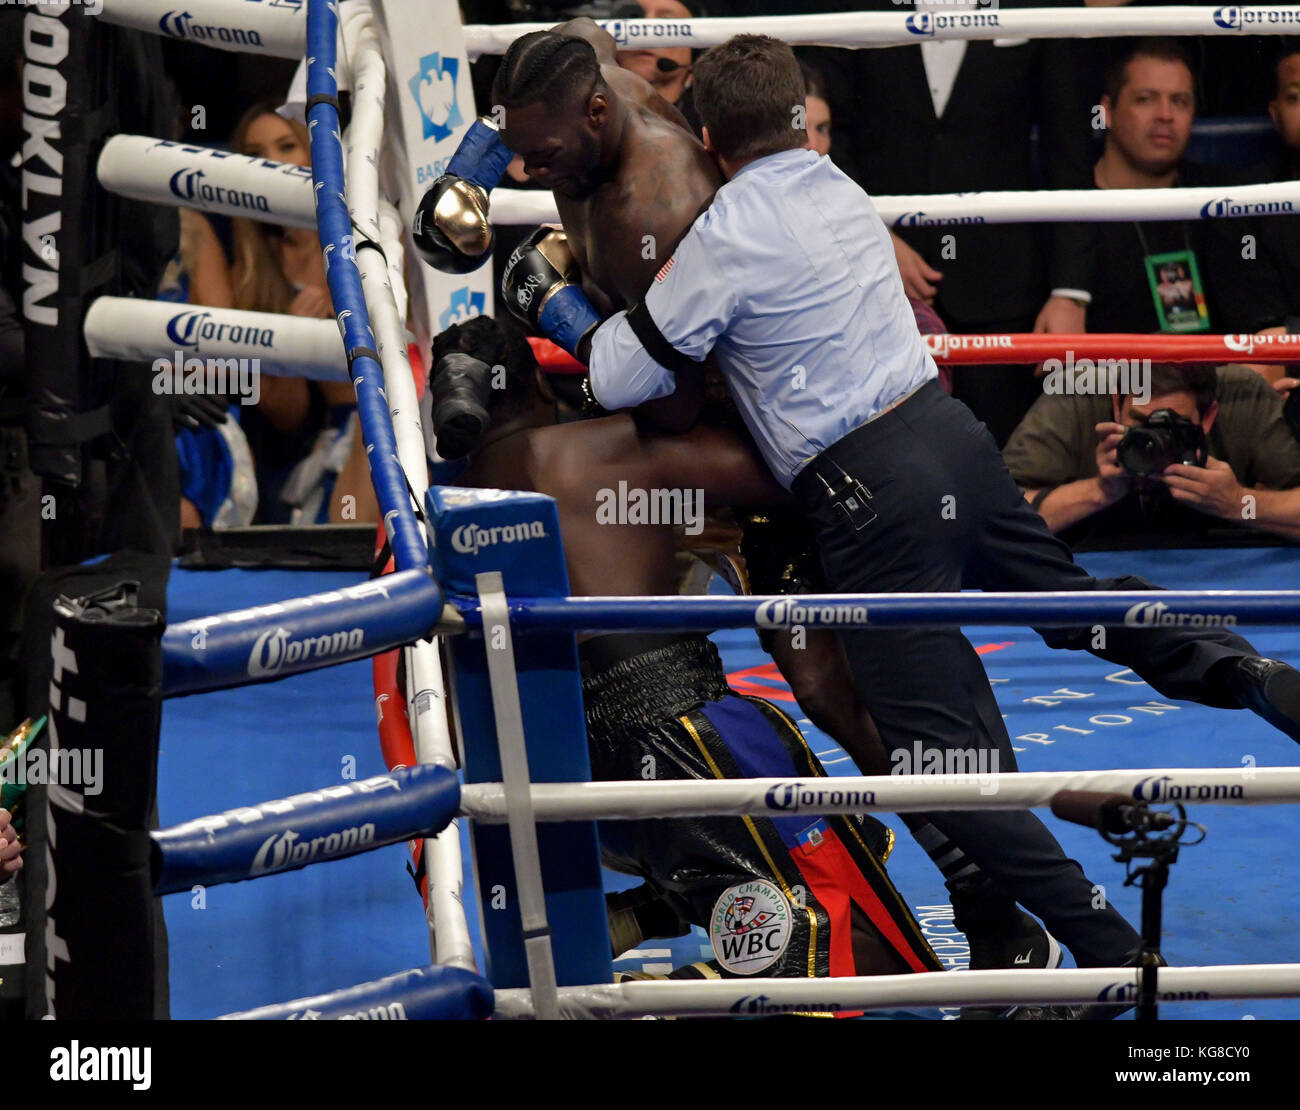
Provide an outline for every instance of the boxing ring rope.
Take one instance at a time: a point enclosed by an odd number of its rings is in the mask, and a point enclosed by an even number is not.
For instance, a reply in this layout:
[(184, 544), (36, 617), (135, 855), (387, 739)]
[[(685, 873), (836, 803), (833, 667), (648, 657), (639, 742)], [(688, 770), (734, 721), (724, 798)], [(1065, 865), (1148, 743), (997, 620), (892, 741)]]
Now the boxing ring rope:
[[(351, 78), (353, 113), (348, 132), (347, 197), (356, 239), (356, 256), (365, 302), (371, 313), (397, 445), (396, 459), (415, 503), (422, 504), (428, 488), (428, 472), (417, 397), (405, 338), (406, 307), (402, 268), (401, 221), (392, 205), (381, 199), (378, 170), (383, 139), (387, 68), (369, 8), (356, 5), (342, 36), (352, 59)], [(421, 858), (428, 881), (428, 912), (433, 960), (437, 964), (476, 970), (475, 956), (462, 901), (463, 868), (459, 824), (454, 820), (424, 841)], [(414, 753), (420, 764), (455, 770), (457, 765), (448, 725), (438, 640), (422, 639), (403, 648), (409, 687), (407, 702)], [(427, 545), (428, 531), (421, 521), (420, 530)]]
[(90, 305), (83, 322), (84, 339), (92, 357), (149, 362), (174, 359), (179, 350), (183, 355), (258, 360), (259, 371), (268, 375), (301, 377), (319, 381), (348, 382), (347, 362), (338, 327), (329, 321), (272, 313), (101, 295)]
[[(989, 773), (956, 770), (946, 773), (793, 780), (776, 778), (735, 780), (609, 781), (567, 784), (533, 784), (531, 799), (537, 821), (608, 820), (711, 816), (766, 816), (805, 813), (921, 812), (944, 808), (974, 811), (1049, 807), (1057, 792), (1078, 790), (1125, 794), (1139, 801), (1258, 805), (1300, 802), (1300, 768), (1246, 768), (1129, 769), (1093, 771)], [(497, 824), (505, 820), (509, 805), (500, 784), (464, 784), (461, 789), (460, 813), (477, 821)]]
[[(621, 45), (650, 48), (690, 45), (696, 49), (718, 44), (740, 32), (771, 35), (792, 44), (852, 47), (897, 46), (925, 40), (1108, 37), (1171, 35), (1261, 35), (1294, 33), (1300, 26), (1300, 5), (1207, 7), (1177, 6), (1160, 10), (1107, 8), (1072, 11), (1052, 8), (974, 12), (868, 12), (812, 15), (674, 20), (597, 20)], [(229, 0), (190, 0), (179, 12), (172, 0), (104, 0), (100, 18), (107, 22), (227, 50), (299, 59), (305, 53), (307, 13), (304, 5), (239, 5), (237, 20)], [(464, 29), (467, 55), (472, 60), (485, 53), (503, 53), (517, 36), (554, 26), (548, 22), (499, 25), (467, 25)]]
[(1038, 363), (1048, 359), (1073, 359), (1076, 364), (1085, 359), (1095, 362), (1099, 370), (1107, 360), (1137, 364), (1142, 360), (1184, 364), (1240, 362), (1249, 355), (1249, 362), (1283, 364), (1300, 360), (1300, 334), (1211, 334), (1181, 335), (1105, 333), (1049, 333), (958, 334), (940, 333), (921, 336), (937, 364), (949, 366), (972, 365), (992, 363)]
[[(356, 387), (362, 431), (396, 571), (371, 583), (170, 626), (162, 638), (167, 696), (276, 679), (406, 645), (414, 688), (442, 699), (435, 649), (415, 642), (434, 633), (482, 630), (489, 605), (522, 640), (545, 631), (751, 627), (993, 624), (1157, 626), (1294, 623), (1300, 616), (1300, 591), (1197, 591), (1079, 595), (848, 595), (758, 598), (568, 598), (447, 595), (429, 570), (429, 528), (416, 514), (426, 489), (414, 388), (401, 334), (395, 213), (381, 204), (371, 170), (383, 116), (383, 62), (374, 33), (359, 21), (339, 35), (337, 6), (314, 0), (299, 8), (259, 6), (238, 10), (227, 0), (195, 0), (180, 14), (160, 0), (104, 0), (103, 20), (223, 48), (295, 57), (309, 53), (308, 91), (315, 220), (303, 224), (304, 179), (271, 164), (154, 143), (149, 162), (131, 163), (143, 148), (122, 142), (100, 169), (104, 184), (129, 195), (319, 230), (345, 361)], [(153, 835), (159, 892), (277, 872), (448, 829), (457, 813), (489, 825), (517, 817), (520, 780), (458, 784), (442, 707), (421, 712), (411, 699), (421, 767), (212, 817)], [(812, 784), (775, 780), (680, 783), (527, 782), (521, 785), (539, 823), (674, 813), (791, 811), (803, 805), (801, 790), (818, 791), (817, 812), (862, 812), (869, 792), (873, 810), (1046, 805), (1057, 789), (1112, 785), (1149, 801), (1182, 798), (1249, 805), (1300, 798), (1300, 768), (1241, 771), (1186, 769), (991, 776), (996, 793), (954, 792), (944, 776), (845, 779)], [(808, 981), (777, 980), (547, 987), (535, 973), (531, 988), (496, 992), (498, 1016), (586, 1016), (827, 1011), (962, 1001), (1132, 1001), (1139, 972), (1121, 968), (1063, 972), (965, 972), (957, 982), (913, 976)], [(885, 45), (931, 38), (1059, 37), (1147, 34), (1283, 33), (1300, 25), (1300, 6), (1281, 8), (1106, 10), (1072, 16), (1057, 9), (947, 15), (888, 13), (736, 20), (640, 21), (609, 26), (643, 46), (721, 43), (739, 27), (830, 45)], [(891, 198), (890, 220), (899, 225), (1078, 218), (1082, 201), (1130, 202), (1118, 192), (1064, 191), (1032, 204), (1026, 194), (981, 194), (974, 215), (971, 197)], [(1161, 970), (1162, 993), (1193, 997), (1268, 997), (1300, 993), (1300, 969), (1293, 965)], [(1214, 218), (1291, 211), (1295, 202), (1260, 193), (1185, 190), (1142, 219)], [(419, 969), (344, 991), (231, 1016), (297, 1018), (322, 1007), (336, 1011), (430, 986), (432, 969)], [(333, 65), (340, 36), (353, 56), (357, 112), (347, 162), (350, 193), (346, 194)], [(464, 29), (472, 54), (502, 47), (532, 26)], [(87, 328), (87, 342), (113, 343), (115, 305), (108, 303)], [(243, 195), (238, 180), (269, 181), (263, 205)], [(442, 974), (461, 1001), (484, 984), (473, 976), (454, 981)], [(492, 697), (506, 707), (517, 680), (501, 683), (494, 667)], [(252, 325), (209, 315), (218, 343), (229, 346), (220, 328)], [(433, 898), (435, 856), (447, 867), (451, 855), (429, 850), (425, 847)], [(418, 798), (375, 800), (411, 786)], [(516, 870), (540, 873), (534, 860), (515, 858)], [(496, 195), (507, 218), (514, 200), (504, 190)], [(499, 742), (507, 755), (507, 724), (498, 717)], [(857, 790), (853, 803), (828, 797)]]
[[(768, 978), (711, 981), (635, 982), (559, 988), (560, 1017), (574, 1019), (631, 1019), (649, 1017), (756, 1017), (783, 1014), (825, 1014), (911, 1007), (986, 1006), (1022, 1003), (1047, 1004), (1131, 1004), (1138, 1000), (1141, 978), (1133, 967), (1079, 969), (988, 971), (965, 970), (955, 975), (918, 974), (806, 979)], [(1300, 995), (1300, 964), (1263, 964), (1159, 968), (1158, 1002), (1280, 998)], [(496, 990), (496, 1018), (531, 1018), (534, 1014), (527, 990)]]
[[(897, 227), (957, 226), (1071, 221), (1110, 222), (1216, 219), (1293, 214), (1300, 210), (1300, 182), (1287, 181), (1234, 187), (1182, 187), (1159, 189), (1108, 189), (1016, 190), (945, 194), (873, 195), (871, 201), (885, 223)], [(309, 179), (299, 167), (195, 146), (121, 134), (107, 141), (97, 165), (98, 178), (105, 188), (131, 198), (293, 226), (313, 227)], [(527, 225), (558, 222), (558, 211), (550, 192), (499, 187), (490, 192), (492, 222), (503, 225)]]
[[(1300, 182), (1289, 181), (1234, 187), (1174, 187), (1158, 189), (1098, 189), (1018, 190), (900, 196), (871, 195), (871, 202), (886, 225), (899, 228), (977, 226), (1012, 223), (1091, 222), (1113, 222), (1214, 219), (1279, 215), (1300, 213)], [(550, 192), (499, 187), (490, 192), (491, 216), (494, 223), (531, 225), (558, 222), (558, 211)]]
[[(1084, 38), (1173, 35), (1288, 34), (1300, 27), (1300, 5), (1223, 7), (1212, 10), (1189, 6), (1166, 7), (1159, 12), (1121, 8), (1079, 9), (1034, 9), (967, 12), (867, 12), (785, 16), (748, 16), (737, 18), (598, 20), (623, 49), (646, 49), (688, 46), (699, 49), (719, 44), (738, 33), (765, 34), (793, 45), (816, 45), (854, 48), (897, 46), (937, 40), (988, 40), (1022, 38)], [(472, 59), (483, 53), (503, 53), (517, 36), (555, 26), (545, 23), (465, 26), (466, 49)]]
[[(1300, 334), (1223, 334), (1171, 335), (1136, 333), (975, 333), (969, 334), (935, 333), (921, 336), (936, 364), (947, 367), (993, 364), (1037, 364), (1049, 359), (1072, 360), (1080, 370), (1088, 360), (1098, 372), (1110, 369), (1113, 364), (1128, 365), (1135, 373), (1143, 361), (1185, 364), (1219, 364), (1243, 360), (1264, 364), (1285, 364), (1300, 361)], [(587, 374), (587, 368), (550, 340), (529, 338), (538, 364), (551, 373)], [(1110, 388), (1108, 383), (1097, 387), (1104, 392)]]
[[(559, 629), (572, 632), (647, 631), (693, 631), (732, 628), (790, 628), (949, 627), (953, 625), (1018, 625), (1039, 628), (1066, 628), (1092, 625), (1137, 627), (1215, 627), (1242, 624), (1277, 625), (1300, 622), (1300, 590), (1235, 591), (1231, 590), (1153, 591), (997, 593), (843, 594), (757, 595), (533, 598), (513, 597), (510, 603), (510, 621), (518, 630)], [(483, 617), (476, 599), (454, 596), (448, 598), (472, 630), (483, 627)]]
[(260, 220), (280, 225), (315, 230), (316, 224), (311, 171), (306, 167), (201, 146), (131, 134), (118, 134), (106, 140), (96, 164), (97, 180), (107, 190), (132, 199), (164, 205), (189, 206), (203, 212)]

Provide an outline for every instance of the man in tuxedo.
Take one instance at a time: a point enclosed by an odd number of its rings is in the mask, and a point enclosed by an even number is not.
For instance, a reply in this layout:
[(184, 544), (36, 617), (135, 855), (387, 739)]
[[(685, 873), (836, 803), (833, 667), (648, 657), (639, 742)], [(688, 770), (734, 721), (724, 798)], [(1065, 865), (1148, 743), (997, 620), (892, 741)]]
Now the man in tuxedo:
[[(853, 51), (818, 50), (814, 59), (833, 84), (832, 93), (844, 105), (835, 122), (836, 161), (869, 193), (878, 196), (1046, 188), (1084, 188), (1090, 184), (1091, 84), (1088, 57), (1072, 40), (1015, 40), (949, 41), (921, 38), (918, 45)], [(1089, 291), (1091, 238), (1087, 226), (1006, 224), (987, 226), (903, 226), (890, 229), (907, 295), (932, 303), (953, 332), (1084, 332)], [(1003, 443), (1040, 392), (1028, 366), (963, 367), (955, 376), (954, 390)], [(929, 11), (926, 1), (854, 0), (843, 10)], [(1001, 0), (1000, 9), (1068, 5), (1059, 0)], [(1034, 163), (1030, 131), (1039, 129), (1039, 170)], [(946, 2), (932, 10), (949, 14), (964, 11), (961, 3)], [(968, 0), (971, 11), (994, 13)]]

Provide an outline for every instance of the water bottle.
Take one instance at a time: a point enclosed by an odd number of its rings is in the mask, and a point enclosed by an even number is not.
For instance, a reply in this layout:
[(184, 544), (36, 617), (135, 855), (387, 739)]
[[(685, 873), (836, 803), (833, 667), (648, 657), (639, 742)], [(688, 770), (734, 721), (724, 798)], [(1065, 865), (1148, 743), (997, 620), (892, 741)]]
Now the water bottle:
[(26, 924), (21, 913), (20, 879), (13, 877), (0, 886), (0, 1021), (21, 1019), (24, 1013), (25, 939)]
[(21, 916), (21, 910), (17, 879), (11, 878), (0, 886), (0, 931), (18, 924)]

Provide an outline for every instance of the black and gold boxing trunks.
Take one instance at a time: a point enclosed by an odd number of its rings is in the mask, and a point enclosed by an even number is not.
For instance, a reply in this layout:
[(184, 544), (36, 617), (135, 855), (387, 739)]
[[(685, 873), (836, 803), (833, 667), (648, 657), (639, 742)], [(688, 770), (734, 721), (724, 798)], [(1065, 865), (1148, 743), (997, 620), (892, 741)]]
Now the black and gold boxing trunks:
[[(683, 924), (694, 924), (708, 932), (716, 958), (710, 965), (718, 975), (846, 976), (884, 965), (898, 971), (942, 970), (912, 915), (885, 872), (884, 861), (893, 845), (891, 830), (869, 815), (819, 816), (804, 813), (783, 817), (701, 817), (601, 822), (599, 829), (604, 863), (615, 870), (644, 878), (655, 894), (672, 905)], [(799, 781), (826, 776), (792, 719), (767, 700), (731, 693), (715, 645), (700, 635), (622, 634), (596, 637), (579, 645), (593, 779), (600, 780), (650, 780), (776, 777)]]
[[(754, 595), (829, 593), (820, 562), (820, 552), (811, 526), (802, 512), (792, 507), (780, 506), (756, 510), (742, 510), (737, 513), (742, 530), (740, 552), (743, 557), (748, 583), (748, 592)], [(759, 637), (762, 648), (771, 655), (775, 632), (770, 629), (759, 629)]]

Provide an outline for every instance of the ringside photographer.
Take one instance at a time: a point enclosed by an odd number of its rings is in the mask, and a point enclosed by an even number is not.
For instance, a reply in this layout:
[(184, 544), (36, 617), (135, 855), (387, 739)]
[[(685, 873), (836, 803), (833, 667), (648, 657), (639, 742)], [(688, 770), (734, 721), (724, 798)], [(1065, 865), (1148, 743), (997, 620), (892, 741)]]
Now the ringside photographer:
[(1231, 526), (1264, 531), (1287, 539), (1300, 540), (1300, 443), (1287, 426), (1282, 393), (1242, 365), (1200, 366), (1155, 363), (1148, 368), (1145, 381), (1129, 381), (1127, 390), (1082, 392), (1069, 388), (1040, 397), (1014, 432), (1002, 454), (1013, 477), (1051, 529), (1073, 545), (1103, 538), (1193, 537)]

